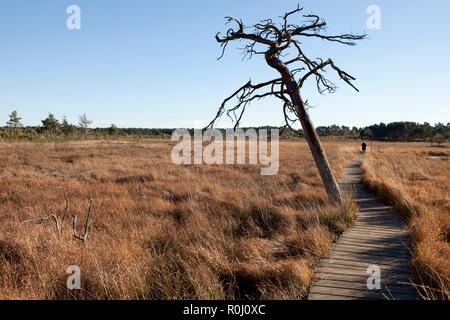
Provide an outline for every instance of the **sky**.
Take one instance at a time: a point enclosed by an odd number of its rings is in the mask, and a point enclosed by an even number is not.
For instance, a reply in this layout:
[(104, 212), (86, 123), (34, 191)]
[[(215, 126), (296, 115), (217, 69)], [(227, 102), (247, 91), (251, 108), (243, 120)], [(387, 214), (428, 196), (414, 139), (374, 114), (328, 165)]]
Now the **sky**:
[[(381, 122), (405, 121), (450, 123), (450, 103), (448, 86), (450, 82), (450, 1), (446, 0), (369, 0), (322, 1), (318, 0), (276, 1), (271, 0), (187, 1), (113, 0), (1, 0), (0, 5), (0, 126), (5, 124), (12, 110), (17, 110), (24, 125), (38, 125), (50, 112), (60, 119), (65, 115), (70, 122), (77, 124), (79, 114), (85, 113), (94, 121), (92, 127), (106, 127), (114, 124), (119, 127), (171, 128), (176, 127), (203, 127), (213, 118), (222, 101), (251, 78), (253, 82), (272, 80), (278, 76), (260, 56), (243, 61), (239, 43), (228, 46), (225, 56), (219, 61), (221, 50), (214, 37), (218, 31), (227, 31), (224, 16), (240, 17), (247, 26), (267, 17), (275, 19), (301, 4), (305, 13), (314, 13), (326, 19), (329, 34), (349, 33), (367, 33), (368, 38), (352, 48), (316, 39), (302, 42), (304, 50), (311, 57), (332, 58), (337, 65), (355, 77), (358, 93), (328, 72), (339, 88), (335, 94), (320, 96), (309, 83), (302, 91), (302, 96), (311, 103), (310, 116), (316, 126), (333, 124), (359, 127)], [(252, 103), (243, 117), (241, 126), (283, 125), (282, 105), (272, 98)], [(66, 11), (70, 5), (78, 5), (81, 11), (81, 30), (67, 29), (66, 22), (70, 15)], [(380, 7), (381, 29), (369, 29), (366, 22), (370, 16), (366, 10), (371, 4)], [(227, 127), (232, 125), (225, 116), (218, 126)]]

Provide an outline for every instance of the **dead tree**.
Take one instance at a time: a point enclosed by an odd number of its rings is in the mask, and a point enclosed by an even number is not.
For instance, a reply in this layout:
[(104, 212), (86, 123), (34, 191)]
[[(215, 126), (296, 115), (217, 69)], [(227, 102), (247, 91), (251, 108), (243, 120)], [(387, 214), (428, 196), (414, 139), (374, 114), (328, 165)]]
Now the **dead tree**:
[(78, 235), (76, 231), (77, 221), (77, 215), (73, 215), (73, 234), (74, 238), (81, 240), (84, 243), (86, 240), (89, 230), (89, 225), (90, 221), (91, 211), (93, 201), (91, 198), (88, 207), (88, 211), (86, 220), (84, 228), (84, 233)]
[[(308, 102), (301, 97), (301, 89), (309, 78), (315, 79), (317, 89), (321, 94), (332, 93), (336, 90), (335, 84), (324, 76), (327, 69), (335, 70), (339, 78), (358, 91), (352, 83), (355, 78), (343, 71), (330, 59), (325, 60), (321, 58), (311, 59), (302, 51), (301, 38), (315, 38), (345, 45), (354, 46), (356, 41), (364, 39), (366, 35), (345, 34), (335, 35), (325, 34), (326, 22), (317, 15), (309, 14), (302, 14), (303, 8), (298, 7), (294, 10), (286, 13), (280, 17), (281, 23), (277, 24), (270, 19), (263, 20), (249, 27), (245, 26), (242, 21), (232, 17), (226, 17), (228, 23), (233, 23), (237, 26), (228, 30), (224, 36), (216, 35), (216, 40), (221, 44), (222, 53), (219, 59), (223, 57), (226, 48), (230, 41), (241, 40), (247, 42), (242, 49), (245, 57), (251, 58), (255, 55), (264, 55), (266, 63), (280, 74), (280, 78), (257, 84), (253, 84), (251, 80), (245, 84), (223, 101), (215, 117), (207, 127), (212, 128), (216, 120), (222, 116), (224, 112), (235, 122), (235, 128), (237, 128), (249, 103), (269, 96), (275, 97), (282, 100), (285, 126), (293, 130), (292, 124), (299, 120), (303, 129), (303, 134), (307, 141), (317, 167), (330, 200), (336, 203), (342, 203), (341, 192), (332, 171), (315, 129), (307, 112)], [(299, 24), (292, 24), (288, 21), (296, 14), (301, 14), (303, 21)], [(236, 97), (237, 103), (228, 108), (228, 103)], [(290, 59), (284, 58), (293, 52), (294, 56)]]
[(89, 131), (89, 124), (90, 126), (93, 122), (93, 120), (88, 119), (85, 113), (79, 116), (79, 125), (81, 129), (83, 129), (85, 135), (85, 139), (87, 139), (88, 129)]

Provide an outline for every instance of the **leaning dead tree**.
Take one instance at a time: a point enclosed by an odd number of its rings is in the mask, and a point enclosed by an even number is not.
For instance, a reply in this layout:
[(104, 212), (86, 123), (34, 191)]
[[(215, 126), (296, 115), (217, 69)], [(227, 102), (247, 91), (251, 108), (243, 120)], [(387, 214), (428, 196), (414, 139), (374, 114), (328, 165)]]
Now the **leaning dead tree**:
[[(310, 58), (303, 52), (301, 39), (310, 38), (315, 38), (350, 46), (355, 46), (355, 41), (364, 39), (366, 35), (345, 34), (331, 35), (326, 34), (326, 22), (318, 16), (311, 14), (302, 14), (303, 8), (297, 7), (297, 9), (286, 13), (280, 18), (281, 23), (276, 24), (270, 18), (248, 27), (244, 25), (242, 21), (232, 17), (226, 17), (228, 23), (232, 23), (236, 26), (228, 30), (223, 37), (219, 32), (215, 39), (221, 44), (222, 53), (219, 59), (223, 57), (226, 48), (230, 41), (238, 40), (245, 41), (245, 45), (241, 49), (245, 57), (250, 59), (255, 55), (264, 55), (266, 63), (280, 74), (279, 78), (254, 85), (250, 80), (223, 101), (215, 117), (206, 128), (212, 128), (214, 124), (225, 112), (235, 123), (235, 128), (237, 128), (247, 107), (252, 101), (271, 96), (280, 99), (283, 105), (283, 111), (286, 126), (295, 132), (292, 125), (297, 121), (301, 122), (302, 129), (330, 200), (342, 204), (341, 192), (332, 171), (315, 129), (307, 111), (308, 103), (301, 95), (301, 90), (308, 79), (314, 79), (319, 94), (332, 93), (336, 90), (336, 85), (324, 76), (327, 70), (335, 71), (339, 78), (356, 90), (359, 91), (351, 82), (356, 79), (336, 66), (332, 59)], [(289, 20), (298, 13), (303, 21), (298, 24), (292, 24)], [(228, 105), (233, 99), (237, 99), (237, 103), (230, 106)], [(285, 58), (291, 54), (291, 59)]]

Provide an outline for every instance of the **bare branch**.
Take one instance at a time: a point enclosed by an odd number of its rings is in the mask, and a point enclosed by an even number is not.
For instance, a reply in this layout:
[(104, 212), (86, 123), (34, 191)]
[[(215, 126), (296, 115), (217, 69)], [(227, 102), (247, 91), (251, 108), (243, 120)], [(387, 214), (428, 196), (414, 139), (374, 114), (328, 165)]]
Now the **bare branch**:
[[(239, 109), (245, 110), (245, 107), (252, 101), (256, 99), (260, 99), (272, 95), (276, 95), (282, 93), (281, 91), (275, 91), (273, 86), (277, 84), (281, 85), (283, 79), (279, 78), (265, 82), (254, 85), (251, 82), (251, 80), (237, 90), (223, 101), (216, 115), (212, 121), (204, 129), (212, 128), (217, 120), (222, 116), (225, 111), (229, 117), (233, 120), (230, 116), (230, 113), (233, 113)], [(230, 108), (226, 109), (227, 103), (234, 98), (238, 98), (238, 103), (234, 106)], [(269, 86), (271, 86), (271, 91), (264, 93), (259, 94), (255, 94), (255, 91)], [(235, 116), (236, 127), (238, 126), (239, 122), (242, 117), (242, 111), (239, 116), (240, 117)]]
[[(367, 35), (365, 34), (357, 35), (359, 34), (345, 34), (330, 36), (321, 34), (317, 31), (323, 30), (327, 24), (324, 22), (321, 23), (315, 24), (308, 26), (302, 27), (292, 31), (292, 36), (314, 37), (333, 42), (337, 42), (344, 45), (355, 46), (357, 41), (365, 39)], [(305, 33), (304, 31), (311, 29), (316, 29), (317, 32), (313, 33)]]
[(40, 224), (44, 222), (44, 221), (48, 221), (50, 218), (54, 218), (56, 222), (57, 229), (59, 229), (58, 226), (58, 222), (55, 214), (52, 213), (46, 216), (40, 217), (35, 219), (31, 219), (23, 221), (21, 222), (23, 223), (27, 223), (31, 222), (36, 224)]
[(64, 196), (66, 205), (61, 219), (61, 222), (59, 232), (61, 236), (63, 229), (63, 223), (65, 219), (69, 206), (68, 200), (65, 192), (64, 191)]
[(303, 10), (303, 8), (302, 8), (298, 5), (296, 9), (289, 12), (286, 12), (284, 16), (282, 17), (284, 21), (284, 29), (287, 29), (288, 25), (288, 20), (289, 16), (293, 15), (294, 14)]
[[(275, 42), (265, 38), (262, 36), (255, 34), (247, 34), (244, 30), (240, 28), (240, 29), (236, 31), (232, 29), (228, 29), (226, 36), (222, 38), (219, 37), (220, 33), (220, 32), (216, 34), (216, 38), (217, 42), (222, 43), (238, 39), (244, 39), (254, 41), (263, 44), (270, 45), (274, 45), (277, 43)], [(232, 18), (230, 18), (236, 21), (238, 21), (236, 19)]]
[(63, 225), (69, 206), (68, 200), (66, 195), (64, 191), (64, 196), (66, 205), (62, 215), (61, 220), (59, 220), (56, 214), (52, 213), (47, 216), (37, 218), (23, 221), (23, 223), (25, 223), (32, 222), (36, 224), (40, 224), (44, 222), (44, 221), (48, 221), (52, 217), (55, 222), (55, 227), (60, 238), (62, 235), (63, 229)]
[[(357, 91), (360, 91), (350, 82), (356, 79), (347, 73), (338, 68), (331, 59), (326, 60), (328, 61), (322, 63), (318, 65), (313, 69), (311, 70), (300, 79), (299, 86), (301, 88), (308, 77), (314, 74), (317, 78), (317, 84), (322, 83), (329, 92), (334, 92), (335, 87), (333, 83), (324, 78), (319, 72), (319, 71), (323, 69), (329, 65), (337, 72), (340, 78)], [(322, 90), (318, 87), (319, 93)]]
[(83, 234), (77, 235), (76, 229), (77, 219), (77, 215), (73, 215), (73, 236), (77, 239), (81, 240), (84, 243), (87, 237), (89, 230), (89, 225), (92, 205), (93, 201), (91, 197), (88, 207), (88, 212), (86, 220)]

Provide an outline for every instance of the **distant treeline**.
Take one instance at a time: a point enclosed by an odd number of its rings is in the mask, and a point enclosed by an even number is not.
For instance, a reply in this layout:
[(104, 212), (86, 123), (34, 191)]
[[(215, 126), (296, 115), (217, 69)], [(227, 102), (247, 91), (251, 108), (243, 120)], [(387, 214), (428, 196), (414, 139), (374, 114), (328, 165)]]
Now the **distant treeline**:
[[(21, 119), (15, 110), (9, 116), (10, 119), (4, 127), (0, 127), (0, 139), (29, 140), (29, 141), (42, 140), (83, 139), (130, 137), (165, 138), (169, 138), (175, 129), (171, 128), (119, 128), (112, 124), (109, 128), (89, 128), (93, 121), (88, 119), (85, 114), (80, 116), (78, 126), (69, 123), (65, 117), (61, 120), (56, 119), (52, 113), (47, 118), (41, 121), (42, 126), (22, 126)], [(445, 142), (450, 140), (450, 123), (445, 124), (441, 123), (435, 124), (434, 126), (427, 123), (421, 124), (413, 122), (395, 122), (387, 124), (382, 123), (360, 128), (334, 125), (328, 126), (320, 126), (316, 128), (318, 135), (324, 137), (339, 137), (351, 139), (359, 139), (385, 141), (420, 141)], [(296, 131), (289, 129), (283, 129), (280, 133), (280, 138), (291, 138), (302, 136), (302, 130)], [(276, 127), (264, 126), (266, 127), (254, 127), (255, 130), (264, 129), (275, 129)], [(194, 129), (189, 129), (192, 135)], [(221, 129), (225, 134), (225, 129)]]
[[(328, 126), (320, 126), (315, 129), (320, 137), (340, 137), (352, 139), (372, 140), (383, 141), (409, 141), (407, 142), (418, 141), (445, 142), (450, 140), (450, 123), (445, 124), (439, 123), (433, 126), (428, 123), (421, 124), (413, 122), (395, 122), (387, 124), (382, 123), (360, 128), (334, 125)], [(288, 137), (303, 136), (302, 130), (294, 131), (290, 129), (285, 129), (281, 131), (281, 137)], [(276, 127), (260, 127), (255, 129), (268, 129)]]
[(353, 127), (351, 130), (349, 127), (341, 126), (341, 127), (334, 125), (326, 127), (318, 127), (317, 131), (320, 136), (343, 136), (356, 137), (362, 139), (368, 139), (380, 141), (432, 141), (434, 140), (443, 142), (450, 140), (450, 123), (445, 124), (439, 123), (433, 126), (428, 123), (421, 124), (414, 122), (394, 122), (389, 124), (382, 123), (360, 128)]

